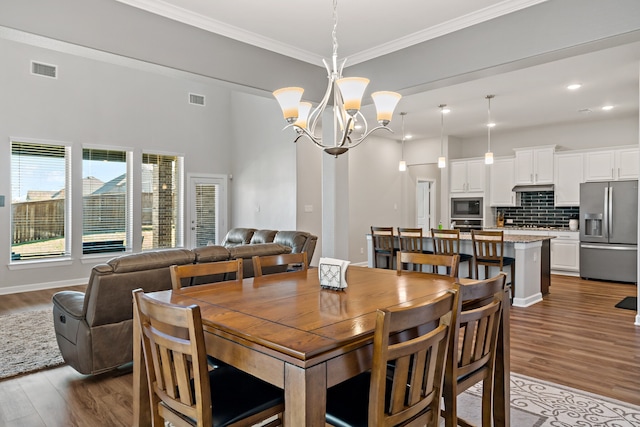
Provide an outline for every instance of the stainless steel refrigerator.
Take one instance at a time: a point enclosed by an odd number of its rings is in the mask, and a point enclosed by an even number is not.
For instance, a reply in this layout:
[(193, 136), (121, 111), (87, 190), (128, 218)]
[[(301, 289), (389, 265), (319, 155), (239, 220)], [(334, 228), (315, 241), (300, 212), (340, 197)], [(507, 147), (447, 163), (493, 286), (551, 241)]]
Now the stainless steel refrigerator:
[(637, 283), (637, 246), (638, 224), (638, 180), (628, 181), (596, 182), (580, 184), (580, 276), (584, 278)]

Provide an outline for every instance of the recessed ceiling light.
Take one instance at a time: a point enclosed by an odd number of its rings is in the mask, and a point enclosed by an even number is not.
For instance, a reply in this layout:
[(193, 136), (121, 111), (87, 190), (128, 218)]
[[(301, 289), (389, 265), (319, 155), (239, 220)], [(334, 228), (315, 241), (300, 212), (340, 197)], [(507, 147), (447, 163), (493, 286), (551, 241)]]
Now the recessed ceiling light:
[(602, 110), (607, 111), (608, 111), (614, 108), (614, 106), (612, 105), (606, 105), (602, 107)]
[(442, 109), (442, 113), (445, 114), (449, 113), (452, 111), (449, 108), (445, 107)]
[(407, 134), (405, 137), (405, 139), (412, 139), (413, 136), (411, 134)]
[(492, 122), (490, 123), (489, 124), (488, 122), (487, 127), (492, 128), (496, 126), (496, 123)]
[(567, 86), (567, 89), (572, 90), (576, 90), (580, 88), (581, 88), (582, 85), (577, 83), (575, 84), (571, 84)]

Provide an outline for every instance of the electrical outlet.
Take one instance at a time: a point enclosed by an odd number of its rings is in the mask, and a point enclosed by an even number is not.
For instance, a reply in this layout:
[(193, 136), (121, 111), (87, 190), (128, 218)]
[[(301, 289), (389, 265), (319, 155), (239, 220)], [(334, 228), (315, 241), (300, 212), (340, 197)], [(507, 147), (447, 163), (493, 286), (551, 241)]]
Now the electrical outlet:
[(364, 254), (364, 250), (361, 246), (360, 250), (360, 254)]
[(509, 224), (513, 224), (513, 219), (506, 219), (506, 223)]

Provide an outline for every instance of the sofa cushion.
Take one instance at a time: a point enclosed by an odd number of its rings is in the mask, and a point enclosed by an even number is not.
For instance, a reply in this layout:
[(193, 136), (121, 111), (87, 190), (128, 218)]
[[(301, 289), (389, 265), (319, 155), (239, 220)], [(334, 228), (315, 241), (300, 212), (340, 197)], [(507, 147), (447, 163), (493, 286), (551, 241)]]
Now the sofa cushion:
[(253, 256), (273, 255), (291, 252), (291, 248), (287, 246), (274, 243), (266, 243), (262, 244), (245, 245), (228, 248), (231, 259), (237, 259), (239, 258), (248, 259), (250, 264)]
[(241, 245), (245, 244), (249, 244), (253, 235), (256, 230), (252, 228), (232, 228), (227, 234), (223, 242), (223, 246), (227, 247)]
[(278, 232), (275, 230), (256, 230), (253, 235), (251, 239), (250, 244), (271, 243), (274, 241), (275, 236)]
[(174, 264), (182, 265), (195, 262), (195, 255), (192, 251), (185, 249), (164, 249), (140, 253), (123, 255), (112, 259), (107, 262), (112, 268), (114, 273), (123, 273), (136, 271), (157, 269), (170, 266)]
[(223, 246), (217, 245), (210, 246), (206, 246), (194, 248), (193, 251), (195, 255), (195, 263), (213, 262), (222, 261), (228, 260), (230, 255), (228, 249)]
[(295, 253), (299, 253), (303, 251), (306, 242), (310, 234), (306, 232), (296, 231), (278, 231), (274, 239), (274, 243), (275, 243), (287, 246), (291, 248), (291, 252)]

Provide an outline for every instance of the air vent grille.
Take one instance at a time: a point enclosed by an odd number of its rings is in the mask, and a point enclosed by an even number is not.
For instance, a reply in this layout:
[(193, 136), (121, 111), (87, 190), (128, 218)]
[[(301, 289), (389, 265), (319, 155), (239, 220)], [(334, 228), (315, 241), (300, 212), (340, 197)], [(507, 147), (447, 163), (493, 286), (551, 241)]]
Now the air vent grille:
[(32, 74), (52, 78), (57, 78), (57, 66), (53, 65), (36, 62), (32, 60), (31, 65), (31, 70)]
[(205, 96), (191, 93), (189, 95), (189, 102), (190, 104), (204, 106), (205, 104)]

